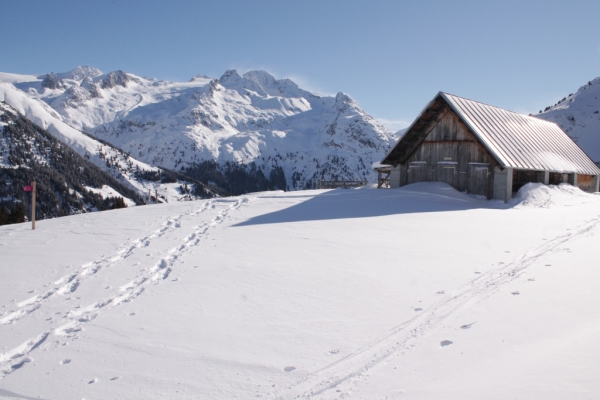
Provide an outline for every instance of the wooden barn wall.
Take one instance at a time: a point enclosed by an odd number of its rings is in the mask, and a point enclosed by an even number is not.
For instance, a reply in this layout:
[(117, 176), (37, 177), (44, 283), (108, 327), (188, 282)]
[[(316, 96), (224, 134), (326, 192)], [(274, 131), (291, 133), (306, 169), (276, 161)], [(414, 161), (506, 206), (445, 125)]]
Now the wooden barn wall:
[(577, 185), (582, 191), (593, 193), (595, 188), (595, 176), (591, 175), (578, 174), (577, 179)]
[[(401, 185), (424, 181), (441, 181), (446, 182), (460, 191), (466, 191), (468, 187), (473, 188), (476, 175), (480, 177), (478, 182), (486, 187), (477, 189), (481, 194), (491, 198), (493, 190), (493, 171), (497, 163), (489, 153), (481, 144), (454, 112), (450, 110), (445, 115), (432, 129), (421, 144), (415, 149), (401, 169)], [(485, 164), (489, 164), (488, 172), (484, 170)], [(487, 179), (480, 178), (487, 175)]]

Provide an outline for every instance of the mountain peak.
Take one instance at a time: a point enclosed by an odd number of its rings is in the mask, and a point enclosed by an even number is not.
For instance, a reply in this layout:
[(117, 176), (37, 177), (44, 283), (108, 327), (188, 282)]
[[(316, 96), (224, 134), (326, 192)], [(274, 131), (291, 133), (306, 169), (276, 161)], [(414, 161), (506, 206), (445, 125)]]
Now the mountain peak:
[(353, 104), (354, 102), (348, 95), (342, 92), (338, 92), (335, 98), (337, 104), (341, 106), (344, 105), (349, 104)]
[(267, 86), (271, 86), (276, 84), (276, 79), (270, 74), (263, 70), (256, 70), (254, 71), (249, 71), (244, 74), (243, 78), (250, 80), (256, 83), (262, 87)]
[(64, 74), (63, 78), (78, 80), (79, 81), (84, 79), (87, 77), (94, 78), (103, 74), (103, 72), (96, 68), (84, 65), (85, 66), (78, 66)]
[(109, 89), (118, 86), (127, 87), (127, 83), (132, 79), (128, 75), (121, 70), (117, 70), (109, 73), (102, 79), (102, 89)]
[(49, 74), (45, 75), (45, 76), (42, 81), (41, 86), (42, 88), (53, 89), (64, 89), (65, 87), (63, 80), (61, 79), (59, 75), (58, 75), (53, 72)]
[(230, 81), (236, 81), (240, 79), (241, 79), (241, 77), (235, 69), (230, 69), (232, 70), (227, 70), (219, 79), (219, 83), (223, 84), (224, 83)]
[(212, 79), (209, 76), (201, 74), (200, 74), (193, 76), (190, 80), (190, 82), (199, 81), (197, 80), (201, 80)]

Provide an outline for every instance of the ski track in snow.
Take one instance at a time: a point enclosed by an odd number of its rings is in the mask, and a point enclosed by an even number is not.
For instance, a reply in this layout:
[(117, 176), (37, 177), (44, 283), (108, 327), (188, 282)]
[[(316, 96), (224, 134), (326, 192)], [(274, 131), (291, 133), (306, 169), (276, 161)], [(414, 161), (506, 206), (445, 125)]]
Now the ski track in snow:
[(561, 250), (559, 246), (593, 232), (600, 224), (600, 215), (576, 229), (556, 237), (518, 256), (510, 263), (489, 271), (472, 280), (449, 294), (417, 316), (393, 328), (385, 335), (333, 363), (307, 375), (304, 379), (275, 394), (274, 399), (313, 398), (321, 395), (345, 382), (358, 382), (362, 374), (394, 355), (402, 355), (417, 345), (418, 340), (430, 334), (441, 327), (441, 323), (462, 308), (474, 305), (488, 298), (499, 290), (502, 286), (515, 280), (529, 267), (542, 257)]
[[(130, 302), (143, 293), (148, 285), (158, 284), (169, 276), (178, 260), (189, 248), (197, 245), (209, 229), (222, 223), (230, 211), (239, 209), (250, 200), (251, 196), (242, 196), (230, 206), (219, 212), (211, 221), (203, 223), (193, 228), (193, 232), (185, 237), (181, 243), (170, 249), (166, 253), (153, 267), (143, 269), (134, 280), (120, 287), (117, 295), (93, 303), (88, 306), (73, 308), (65, 312), (61, 326), (48, 330), (25, 342), (17, 347), (0, 354), (0, 379), (21, 368), (28, 362), (32, 361), (29, 354), (44, 343), (51, 334), (63, 339), (78, 339), (78, 334), (82, 329), (82, 325), (93, 320), (101, 314), (121, 304)], [(104, 256), (97, 260), (83, 264), (80, 272), (69, 274), (53, 282), (54, 287), (41, 294), (17, 303), (18, 309), (0, 317), (0, 328), (4, 325), (13, 324), (42, 308), (55, 298), (75, 292), (86, 280), (99, 274), (99, 272), (130, 256), (139, 248), (147, 247), (154, 240), (181, 227), (181, 218), (188, 216), (194, 216), (214, 207), (215, 200), (209, 200), (196, 210), (192, 210), (168, 219), (161, 228), (141, 238), (131, 241), (128, 245), (109, 256)], [(58, 339), (44, 345), (47, 348), (56, 348), (62, 345)]]

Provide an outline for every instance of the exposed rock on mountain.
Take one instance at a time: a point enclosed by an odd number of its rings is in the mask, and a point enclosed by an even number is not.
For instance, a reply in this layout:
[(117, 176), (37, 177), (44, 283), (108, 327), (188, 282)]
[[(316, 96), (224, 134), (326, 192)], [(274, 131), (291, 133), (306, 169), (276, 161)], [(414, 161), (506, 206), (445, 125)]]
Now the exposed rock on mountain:
[(49, 74), (45, 75), (45, 76), (42, 81), (41, 86), (42, 88), (53, 89), (65, 89), (65, 85), (61, 78), (53, 72)]
[(127, 74), (120, 70), (108, 73), (102, 80), (102, 85), (101, 85), (103, 89), (109, 89), (113, 88), (117, 86), (127, 87), (127, 83), (130, 80)]

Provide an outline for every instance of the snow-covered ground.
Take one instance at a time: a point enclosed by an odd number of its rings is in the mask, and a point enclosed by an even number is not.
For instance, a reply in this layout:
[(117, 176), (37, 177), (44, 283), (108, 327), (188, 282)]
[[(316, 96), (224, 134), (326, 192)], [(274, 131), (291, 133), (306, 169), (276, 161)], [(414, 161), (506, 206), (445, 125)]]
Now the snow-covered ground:
[(0, 226), (0, 397), (59, 399), (197, 399), (300, 398), (323, 399), (353, 398), (360, 399), (594, 399), (600, 391), (600, 275), (597, 252), (600, 196), (586, 194), (568, 186), (550, 187), (528, 184), (518, 198), (508, 204), (469, 197), (441, 183), (423, 183), (392, 190), (361, 189), (258, 193), (237, 197), (139, 207), (39, 221), (35, 232), (26, 224)]
[(122, 197), (127, 207), (132, 207), (136, 206), (135, 202), (131, 199), (127, 198), (111, 187), (107, 185), (103, 185), (102, 188), (97, 189), (92, 187), (87, 187), (87, 190), (92, 191), (92, 192), (100, 195), (104, 199), (112, 197)]

